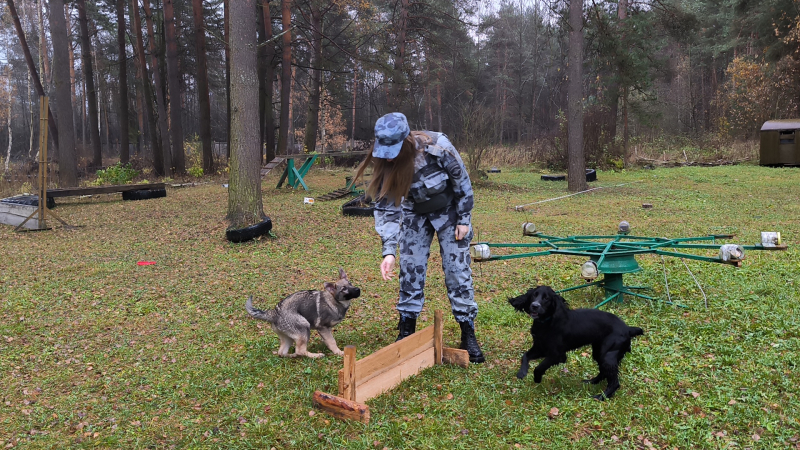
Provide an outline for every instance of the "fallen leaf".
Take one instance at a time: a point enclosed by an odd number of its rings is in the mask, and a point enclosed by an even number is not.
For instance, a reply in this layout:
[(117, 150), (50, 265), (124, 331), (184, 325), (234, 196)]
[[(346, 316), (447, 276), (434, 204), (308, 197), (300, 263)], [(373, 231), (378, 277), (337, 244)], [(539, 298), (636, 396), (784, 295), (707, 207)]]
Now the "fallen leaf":
[(555, 407), (554, 407), (552, 408), (551, 408), (548, 414), (548, 415), (550, 418), (554, 418), (559, 415), (559, 409)]

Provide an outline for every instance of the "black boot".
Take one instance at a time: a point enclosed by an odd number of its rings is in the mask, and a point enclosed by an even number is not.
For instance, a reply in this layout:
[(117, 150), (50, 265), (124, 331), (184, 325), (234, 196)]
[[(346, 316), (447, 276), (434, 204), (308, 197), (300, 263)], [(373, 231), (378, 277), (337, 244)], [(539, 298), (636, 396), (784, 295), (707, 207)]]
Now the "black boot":
[(469, 355), (469, 361), (472, 363), (484, 363), (485, 358), (475, 337), (474, 327), (470, 323), (465, 321), (466, 322), (459, 322), (461, 330), (461, 344), (459, 348), (462, 349), (467, 350)]
[(409, 336), (415, 332), (416, 324), (416, 318), (405, 318), (401, 317), (397, 328), (399, 332), (396, 342)]

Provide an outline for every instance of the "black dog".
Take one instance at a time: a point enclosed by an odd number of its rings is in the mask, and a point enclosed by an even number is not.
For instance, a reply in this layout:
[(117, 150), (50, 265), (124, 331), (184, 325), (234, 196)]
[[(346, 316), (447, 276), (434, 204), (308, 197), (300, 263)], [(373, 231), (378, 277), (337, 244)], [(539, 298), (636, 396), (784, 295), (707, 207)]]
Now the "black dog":
[(543, 375), (550, 367), (567, 362), (566, 352), (588, 345), (592, 345), (592, 355), (599, 367), (599, 375), (583, 382), (596, 384), (604, 379), (608, 380), (607, 388), (603, 393), (593, 397), (599, 400), (611, 398), (620, 386), (618, 375), (619, 365), (625, 354), (631, 350), (631, 338), (643, 334), (643, 329), (636, 327), (629, 327), (619, 318), (613, 314), (595, 309), (581, 309), (571, 310), (564, 299), (548, 286), (539, 286), (518, 297), (507, 299), (515, 309), (528, 315), (534, 320), (530, 331), (534, 341), (532, 347), (523, 355), (517, 377), (523, 379), (528, 373), (530, 360), (545, 358), (534, 370), (534, 382), (540, 383)]

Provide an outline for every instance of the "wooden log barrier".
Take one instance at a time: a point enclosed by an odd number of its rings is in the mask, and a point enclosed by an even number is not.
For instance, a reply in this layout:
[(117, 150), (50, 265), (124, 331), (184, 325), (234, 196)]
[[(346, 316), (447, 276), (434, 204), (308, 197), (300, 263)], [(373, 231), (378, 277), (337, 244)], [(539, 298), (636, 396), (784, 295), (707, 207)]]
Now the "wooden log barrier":
[(469, 357), (466, 350), (443, 347), (442, 312), (437, 310), (434, 316), (434, 325), (428, 327), (356, 361), (355, 357), (356, 349), (353, 345), (345, 347), (344, 366), (338, 373), (338, 385), (339, 395), (335, 396), (318, 391), (314, 392), (314, 405), (338, 418), (359, 420), (366, 423), (369, 421), (369, 411), (364, 402), (394, 388), (404, 380), (431, 366), (444, 363), (468, 367)]

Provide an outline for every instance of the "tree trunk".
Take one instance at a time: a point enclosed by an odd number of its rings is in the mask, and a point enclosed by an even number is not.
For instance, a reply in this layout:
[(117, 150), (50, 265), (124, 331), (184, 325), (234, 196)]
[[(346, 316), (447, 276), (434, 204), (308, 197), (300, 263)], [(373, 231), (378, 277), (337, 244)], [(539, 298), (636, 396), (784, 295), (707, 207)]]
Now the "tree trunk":
[(583, 0), (569, 0), (569, 19), (568, 80), (568, 191), (576, 192), (586, 190), (587, 185), (586, 181), (583, 142), (583, 94), (582, 89), (583, 67)]
[(208, 174), (212, 173), (214, 164), (211, 137), (211, 118), (209, 92), (207, 64), (206, 58), (205, 29), (203, 19), (203, 9), (202, 0), (192, 0), (197, 57), (197, 71), (199, 122), (199, 134), (202, 145), (203, 169), (204, 173)]
[(231, 129), (231, 149), (228, 209), (227, 217), (233, 228), (240, 228), (260, 222), (264, 216), (261, 196), (259, 134), (258, 111), (258, 83), (256, 49), (257, 41), (256, 37), (255, 0), (234, 0), (229, 6), (231, 22), (237, 24), (230, 31), (231, 102), (232, 106)]
[(282, 31), (284, 31), (283, 37), (282, 65), (281, 80), (281, 103), (280, 124), (277, 153), (282, 154), (289, 154), (288, 147), (290, 125), (291, 75), (291, 66), (292, 52), (291, 43), (292, 39), (291, 35), (291, 31), (287, 32), (291, 26), (291, 0), (281, 0)]
[(352, 95), (351, 130), (351, 149), (354, 149), (355, 145), (356, 114), (357, 101), (358, 81), (358, 72), (359, 68), (357, 62), (353, 60), (353, 80)]
[(158, 117), (158, 127), (160, 132), (162, 153), (163, 160), (161, 162), (162, 171), (159, 173), (157, 163), (155, 166), (157, 173), (161, 174), (169, 178), (172, 174), (172, 163), (171, 148), (169, 134), (169, 129), (167, 119), (165, 94), (158, 63), (158, 57), (155, 42), (155, 35), (151, 9), (150, 10), (149, 0), (144, 0), (143, 4), (144, 9), (149, 41), (149, 47), (151, 58), (151, 69), (153, 73), (154, 84), (154, 88), (156, 92), (156, 97)]
[[(7, 173), (9, 169), (9, 165), (11, 157), (11, 152), (13, 140), (12, 121), (12, 112), (11, 108), (12, 104), (10, 97), (7, 106), (7, 119), (8, 141), (7, 152), (5, 160), (4, 171)], [(6, 78), (10, 85), (10, 74), (6, 72)]]
[[(74, 55), (72, 44), (72, 39), (70, 39), (68, 46), (68, 54), (69, 68), (70, 82), (71, 100), (73, 105), (77, 105), (76, 84), (76, 79)], [(71, 33), (72, 28), (70, 20), (71, 18), (70, 9), (67, 5), (65, 8), (65, 15), (66, 27), (68, 34)], [(72, 125), (73, 131), (73, 135), (77, 140), (77, 133), (76, 120), (73, 113), (73, 121)]]
[(53, 76), (57, 113), (57, 119), (61, 123), (58, 148), (58, 163), (61, 186), (66, 187), (72, 187), (77, 186), (77, 163), (74, 136), (72, 125), (73, 119), (69, 73), (68, 49), (69, 41), (64, 13), (64, 5), (63, 0), (51, 0), (49, 13), (50, 19), (50, 26), (53, 49)]
[(47, 43), (44, 26), (42, 9), (46, 6), (43, 1), (38, 1), (36, 4), (38, 14), (39, 34), (39, 56), (40, 70), (42, 74), (42, 80), (43, 84), (49, 86), (49, 82), (52, 82), (50, 67), (47, 50)]
[[(274, 67), (273, 62), (275, 54), (275, 46), (273, 42), (265, 46), (264, 77), (265, 82), (264, 91), (264, 103), (263, 116), (265, 139), (264, 137), (266, 162), (271, 161), (275, 156), (275, 135), (273, 99), (274, 93), (273, 85), (274, 77)], [(266, 41), (273, 39), (272, 21), (268, 2), (263, 2), (263, 23)]]
[(402, 105), (404, 98), (402, 90), (404, 84), (404, 64), (406, 49), (406, 44), (409, 9), (409, 0), (400, 0), (400, 6), (399, 19), (397, 23), (397, 49), (394, 60), (394, 71), (391, 82), (392, 82), (390, 94), (387, 102), (390, 109), (395, 110), (399, 110)]
[(172, 166), (175, 174), (184, 174), (186, 170), (183, 139), (182, 116), (182, 106), (180, 88), (180, 79), (178, 60), (177, 29), (174, 10), (174, 0), (164, 0), (163, 7), (165, 26), (166, 60), (169, 95), (170, 134), (172, 142)]
[(96, 170), (102, 167), (102, 157), (99, 130), (99, 124), (97, 104), (97, 94), (95, 86), (94, 75), (91, 54), (91, 46), (88, 29), (88, 21), (85, 4), (85, 0), (78, 0), (77, 3), (80, 30), (82, 67), (84, 75), (86, 87), (86, 94), (88, 103), (89, 127), (89, 137), (92, 147), (92, 158), (91, 169)]
[(258, 51), (258, 98), (259, 124), (261, 135), (261, 146), (264, 150), (265, 161), (270, 162), (275, 156), (275, 126), (272, 115), (272, 80), (275, 75), (272, 61), (275, 56), (275, 46), (273, 42), (267, 43), (272, 37), (272, 17), (269, 11), (269, 2), (259, 2), (257, 20), (259, 46)]
[(147, 121), (152, 149), (154, 170), (158, 174), (164, 174), (164, 161), (161, 144), (158, 138), (158, 132), (153, 102), (153, 95), (150, 84), (143, 41), (141, 20), (139, 10), (138, 0), (131, 0), (132, 31), (134, 35), (139, 63), (139, 70), (138, 77), (144, 99), (144, 107), (142, 108)]
[(230, 160), (231, 152), (231, 118), (232, 114), (231, 107), (230, 74), (230, 47), (229, 43), (230, 35), (230, 0), (223, 0), (224, 29), (225, 39), (224, 43), (226, 92), (226, 151), (228, 160)]
[(118, 30), (117, 38), (118, 42), (119, 66), (119, 122), (120, 136), (119, 140), (120, 144), (120, 163), (124, 164), (128, 163), (130, 158), (129, 149), (129, 110), (128, 93), (127, 70), (126, 39), (125, 9), (124, 0), (117, 0), (116, 5), (117, 24)]
[[(13, 0), (7, 0), (8, 7), (21, 45), (30, 74), (34, 82), (34, 85), (39, 96), (47, 96), (43, 87), (37, 70), (29, 49), (21, 23), (14, 4)], [(48, 108), (48, 127), (50, 135), (57, 147), (59, 142), (57, 124), (50, 108)]]
[(320, 123), (319, 117), (320, 111), (320, 90), (322, 75), (322, 66), (323, 62), (322, 47), (322, 26), (323, 22), (319, 3), (315, 1), (311, 1), (311, 29), (312, 38), (311, 43), (312, 49), (311, 76), (304, 142), (303, 146), (305, 151), (313, 153), (316, 149), (317, 135)]

